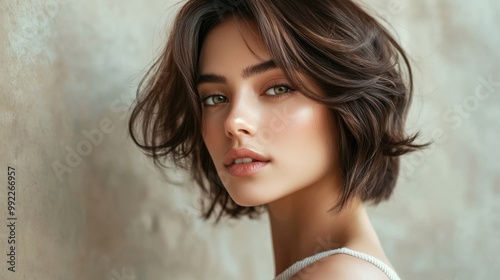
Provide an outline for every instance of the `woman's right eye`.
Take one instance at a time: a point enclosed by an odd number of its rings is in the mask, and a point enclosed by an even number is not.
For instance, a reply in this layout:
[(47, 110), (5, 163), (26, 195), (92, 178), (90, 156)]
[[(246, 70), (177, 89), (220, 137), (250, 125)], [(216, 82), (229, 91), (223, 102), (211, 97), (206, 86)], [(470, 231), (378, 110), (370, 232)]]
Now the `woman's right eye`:
[(211, 96), (204, 97), (202, 100), (203, 105), (210, 106), (214, 106), (218, 104), (227, 103), (228, 101), (228, 100), (225, 96), (221, 95), (209, 95)]

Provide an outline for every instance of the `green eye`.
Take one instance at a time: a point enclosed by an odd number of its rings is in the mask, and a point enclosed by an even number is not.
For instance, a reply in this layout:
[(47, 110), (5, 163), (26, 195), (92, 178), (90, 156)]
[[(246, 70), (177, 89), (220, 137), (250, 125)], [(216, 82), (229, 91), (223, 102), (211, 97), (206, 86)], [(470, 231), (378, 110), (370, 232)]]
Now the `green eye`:
[(275, 96), (283, 95), (288, 93), (293, 90), (292, 89), (286, 85), (276, 85), (266, 91), (266, 94), (270, 95)]
[(212, 96), (205, 97), (202, 101), (203, 104), (209, 106), (213, 106), (218, 104), (227, 103), (227, 101), (228, 101), (226, 97), (222, 95), (210, 95)]

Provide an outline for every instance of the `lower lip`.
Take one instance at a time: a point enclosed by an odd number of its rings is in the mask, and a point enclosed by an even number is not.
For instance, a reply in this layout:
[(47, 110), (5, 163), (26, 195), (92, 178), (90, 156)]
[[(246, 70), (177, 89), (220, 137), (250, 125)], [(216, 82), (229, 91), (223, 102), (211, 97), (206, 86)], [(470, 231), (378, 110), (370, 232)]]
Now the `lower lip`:
[(230, 166), (226, 167), (231, 176), (236, 176), (240, 177), (245, 176), (249, 176), (257, 173), (265, 167), (270, 162), (253, 162), (249, 163), (239, 164), (234, 164)]

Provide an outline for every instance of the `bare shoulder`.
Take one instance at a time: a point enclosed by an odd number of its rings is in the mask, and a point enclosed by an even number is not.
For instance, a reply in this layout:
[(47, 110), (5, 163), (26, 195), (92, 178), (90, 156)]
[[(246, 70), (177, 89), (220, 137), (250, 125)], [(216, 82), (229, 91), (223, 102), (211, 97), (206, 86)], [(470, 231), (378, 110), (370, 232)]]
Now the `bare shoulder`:
[(337, 279), (350, 280), (387, 280), (389, 279), (384, 272), (371, 263), (349, 255), (343, 254), (336, 254), (327, 257), (316, 262), (303, 269), (292, 278), (294, 280), (302, 279), (313, 280), (333, 280)]

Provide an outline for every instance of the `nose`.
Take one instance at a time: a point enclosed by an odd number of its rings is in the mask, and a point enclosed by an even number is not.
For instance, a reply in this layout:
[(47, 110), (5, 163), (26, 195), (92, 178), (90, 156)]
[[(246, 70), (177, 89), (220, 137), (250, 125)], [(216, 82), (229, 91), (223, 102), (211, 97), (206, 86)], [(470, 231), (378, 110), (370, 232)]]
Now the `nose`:
[[(239, 97), (231, 102), (230, 110), (225, 120), (225, 128), (226, 136), (232, 139), (241, 140), (241, 137), (250, 136), (254, 136), (256, 132), (257, 114), (258, 111), (253, 101), (248, 98)], [(253, 94), (250, 94), (251, 97)]]

